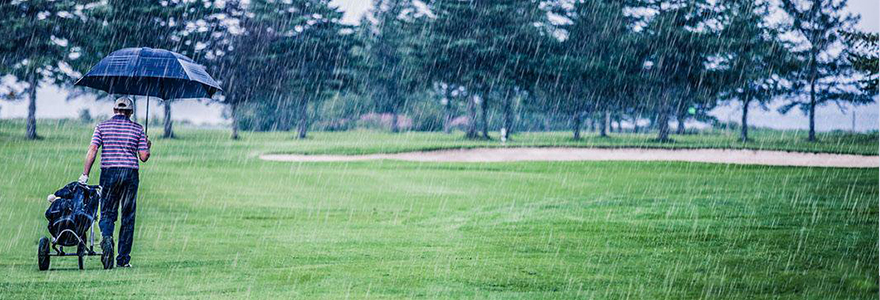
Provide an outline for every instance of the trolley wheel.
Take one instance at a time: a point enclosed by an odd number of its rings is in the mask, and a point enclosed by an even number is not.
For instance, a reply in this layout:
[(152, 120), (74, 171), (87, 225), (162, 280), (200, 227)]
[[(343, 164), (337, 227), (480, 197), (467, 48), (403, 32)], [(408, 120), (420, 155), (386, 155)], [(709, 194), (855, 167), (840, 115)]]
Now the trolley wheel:
[(84, 257), (86, 253), (85, 245), (80, 243), (77, 247), (77, 251), (78, 263), (79, 269), (82, 270), (84, 269)]
[(114, 265), (114, 250), (113, 241), (112, 237), (106, 237), (102, 242), (102, 254), (101, 258), (104, 269), (112, 269)]
[(43, 237), (39, 240), (38, 251), (38, 266), (39, 270), (48, 270), (50, 263), (50, 256), (49, 258), (50, 244), (48, 237)]

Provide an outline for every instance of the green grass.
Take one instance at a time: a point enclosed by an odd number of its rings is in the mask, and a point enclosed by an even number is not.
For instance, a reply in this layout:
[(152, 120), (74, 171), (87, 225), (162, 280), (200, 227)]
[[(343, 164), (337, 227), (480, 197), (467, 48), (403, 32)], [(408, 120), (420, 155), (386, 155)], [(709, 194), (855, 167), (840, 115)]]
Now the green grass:
[[(475, 142), (441, 134), (407, 133), (396, 136), (372, 132), (318, 133), (301, 142), (284, 133), (247, 133), (241, 141), (228, 141), (226, 131), (180, 129), (181, 139), (154, 141), (154, 158), (142, 168), (132, 269), (101, 270), (97, 257), (86, 261), (87, 271), (78, 271), (75, 258), (53, 260), (51, 272), (37, 272), (35, 254), (38, 237), (45, 235), (45, 195), (78, 177), (91, 128), (65, 122), (41, 122), (42, 141), (24, 141), (20, 123), (0, 122), (0, 274), (0, 298), (298, 298), (468, 298), (679, 299), (683, 298), (796, 299), (876, 299), (878, 291), (878, 169), (772, 167), (694, 163), (614, 162), (425, 163), (392, 161), (333, 163), (284, 163), (259, 161), (255, 156), (268, 152), (311, 153), (373, 153), (456, 147), (496, 146), (497, 142)], [(800, 143), (801, 133), (757, 132), (755, 148), (876, 154), (877, 135), (830, 135), (819, 144)], [(566, 133), (515, 135), (517, 145), (624, 146), (643, 137), (590, 138), (583, 142), (570, 142)], [(682, 147), (733, 145), (726, 138), (698, 135), (675, 138)]]
[[(879, 133), (821, 132), (817, 134), (819, 142), (808, 142), (806, 131), (785, 131), (753, 128), (750, 132), (751, 141), (744, 143), (739, 141), (739, 131), (706, 130), (696, 134), (672, 135), (673, 142), (662, 143), (655, 141), (656, 133), (638, 134), (627, 133), (621, 134), (611, 133), (611, 137), (601, 137), (594, 133), (584, 133), (582, 140), (573, 140), (571, 132), (526, 132), (513, 135), (512, 140), (502, 145), (496, 132), (489, 133), (493, 140), (466, 140), (461, 132), (446, 134), (434, 132), (407, 132), (396, 134), (385, 132), (360, 130), (340, 132), (311, 132), (306, 140), (296, 140), (292, 132), (256, 133), (242, 132), (243, 141), (232, 143), (228, 140), (229, 130), (216, 130), (182, 131), (181, 136), (188, 146), (198, 143), (212, 148), (216, 146), (229, 147), (250, 152), (304, 154), (367, 154), (466, 148), (495, 147), (584, 147), (607, 148), (633, 147), (642, 148), (691, 149), (697, 148), (769, 150), (870, 155), (878, 155)], [(63, 139), (68, 140), (72, 137), (82, 138), (91, 134), (91, 130), (79, 122), (66, 120), (40, 122), (40, 134), (50, 139)], [(0, 138), (10, 142), (24, 141), (21, 121), (0, 121)], [(154, 135), (158, 136), (161, 132), (161, 126), (154, 125)]]
[[(840, 132), (819, 133), (819, 142), (808, 142), (804, 131), (753, 130), (750, 141), (744, 144), (738, 140), (738, 132), (712, 130), (697, 134), (679, 135), (672, 136), (673, 142), (663, 143), (655, 141), (657, 133), (641, 134), (618, 134), (612, 133), (610, 137), (601, 137), (594, 133), (588, 133), (580, 140), (573, 140), (571, 132), (549, 132), (519, 133), (513, 136), (511, 141), (502, 145), (496, 132), (490, 134), (491, 140), (469, 140), (464, 138), (462, 133), (447, 134), (428, 132), (407, 132), (399, 134), (371, 131), (327, 132), (311, 133), (309, 139), (293, 144), (288, 143), (279, 145), (278, 153), (314, 154), (358, 154), (391, 153), (459, 148), (502, 147), (576, 147), (617, 148), (626, 147), (680, 149), (709, 148), (770, 150), (871, 155), (878, 155), (878, 137), (877, 133), (867, 134), (856, 134)], [(276, 140), (285, 141), (292, 139), (291, 133), (275, 133), (270, 135)], [(265, 137), (261, 135), (252, 137), (262, 141)]]

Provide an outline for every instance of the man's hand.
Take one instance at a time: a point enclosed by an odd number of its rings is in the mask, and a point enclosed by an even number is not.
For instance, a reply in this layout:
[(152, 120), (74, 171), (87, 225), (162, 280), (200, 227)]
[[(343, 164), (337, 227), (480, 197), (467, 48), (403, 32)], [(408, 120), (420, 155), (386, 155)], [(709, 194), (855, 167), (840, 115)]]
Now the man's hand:
[(88, 175), (83, 174), (79, 177), (78, 181), (79, 183), (84, 185), (87, 184), (89, 178)]
[(138, 158), (143, 162), (147, 162), (150, 156), (150, 152), (152, 144), (151, 140), (147, 137), (146, 138), (146, 142), (147, 150), (145, 151), (138, 151)]
[(57, 198), (54, 194), (49, 194), (47, 198), (47, 199), (49, 203), (53, 203)]

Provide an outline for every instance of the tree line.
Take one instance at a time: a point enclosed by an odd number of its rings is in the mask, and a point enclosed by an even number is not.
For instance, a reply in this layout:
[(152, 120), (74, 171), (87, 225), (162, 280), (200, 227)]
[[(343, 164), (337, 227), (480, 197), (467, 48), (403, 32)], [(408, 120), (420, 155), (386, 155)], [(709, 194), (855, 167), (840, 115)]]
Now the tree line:
[[(735, 101), (742, 104), (741, 140), (747, 141), (749, 107), (767, 108), (772, 99), (784, 99), (783, 114), (797, 108), (808, 115), (809, 141), (815, 141), (815, 107), (832, 103), (866, 104), (877, 95), (877, 34), (854, 31), (858, 17), (843, 12), (847, 0), (782, 0), (777, 2), (758, 0), (584, 0), (562, 1), (514, 0), (376, 0), (357, 26), (342, 23), (343, 13), (328, 0), (176, 0), (160, 1), (36, 0), (0, 2), (0, 17), (6, 30), (0, 37), (0, 75), (10, 75), (16, 83), (5, 88), (4, 99), (28, 99), (27, 138), (36, 138), (36, 90), (45, 83), (66, 87), (75, 96), (96, 92), (72, 88), (72, 82), (110, 52), (127, 47), (154, 47), (179, 52), (206, 66), (223, 87), (223, 95), (212, 100), (227, 104), (233, 138), (239, 138), (239, 129), (290, 130), (303, 139), (321, 114), (368, 111), (390, 116), (390, 131), (398, 132), (401, 115), (429, 115), (447, 133), (460, 116), (466, 117), (464, 129), (467, 138), (489, 138), (489, 130), (497, 128), (506, 139), (527, 116), (541, 115), (565, 121), (578, 140), (585, 123), (593, 124), (604, 137), (615, 123), (627, 122), (636, 130), (655, 130), (659, 141), (670, 141), (670, 121), (677, 120), (679, 134), (688, 120), (710, 120), (709, 111), (719, 105)], [(171, 103), (177, 99), (163, 99), (166, 137), (173, 137)]]

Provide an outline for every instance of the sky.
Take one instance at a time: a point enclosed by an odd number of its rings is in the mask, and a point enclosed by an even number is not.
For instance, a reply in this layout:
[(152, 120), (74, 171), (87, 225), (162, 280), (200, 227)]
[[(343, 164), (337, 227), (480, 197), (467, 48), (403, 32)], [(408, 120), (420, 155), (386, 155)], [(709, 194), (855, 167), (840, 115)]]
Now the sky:
[[(70, 118), (77, 117), (81, 109), (88, 109), (93, 116), (111, 114), (111, 103), (106, 101), (98, 102), (91, 98), (67, 100), (67, 92), (57, 87), (49, 85), (43, 85), (38, 91), (37, 118)], [(816, 126), (818, 131), (839, 130), (851, 130), (864, 131), (877, 130), (880, 126), (878, 112), (880, 108), (876, 102), (870, 105), (855, 107), (839, 107), (833, 104), (817, 108)], [(224, 105), (203, 101), (185, 100), (174, 102), (172, 109), (175, 120), (186, 120), (195, 124), (209, 126), (218, 126), (229, 122), (223, 118)], [(781, 129), (807, 129), (807, 117), (798, 110), (794, 110), (785, 115), (780, 114), (775, 110), (781, 103), (771, 103), (769, 111), (763, 111), (754, 107), (750, 108), (749, 123), (754, 126)], [(862, 16), (857, 28), (874, 33), (880, 31), (880, 0), (849, 0), (847, 11)], [(371, 0), (333, 0), (332, 3), (345, 12), (343, 22), (356, 24), (364, 13), (371, 8)], [(27, 113), (27, 101), (8, 102), (4, 101), (0, 103), (0, 118), (24, 118)], [(716, 108), (711, 114), (722, 121), (740, 121), (741, 104), (733, 103)], [(150, 114), (162, 114), (162, 109), (157, 101), (151, 101)], [(138, 100), (138, 114), (143, 117), (146, 101)]]

